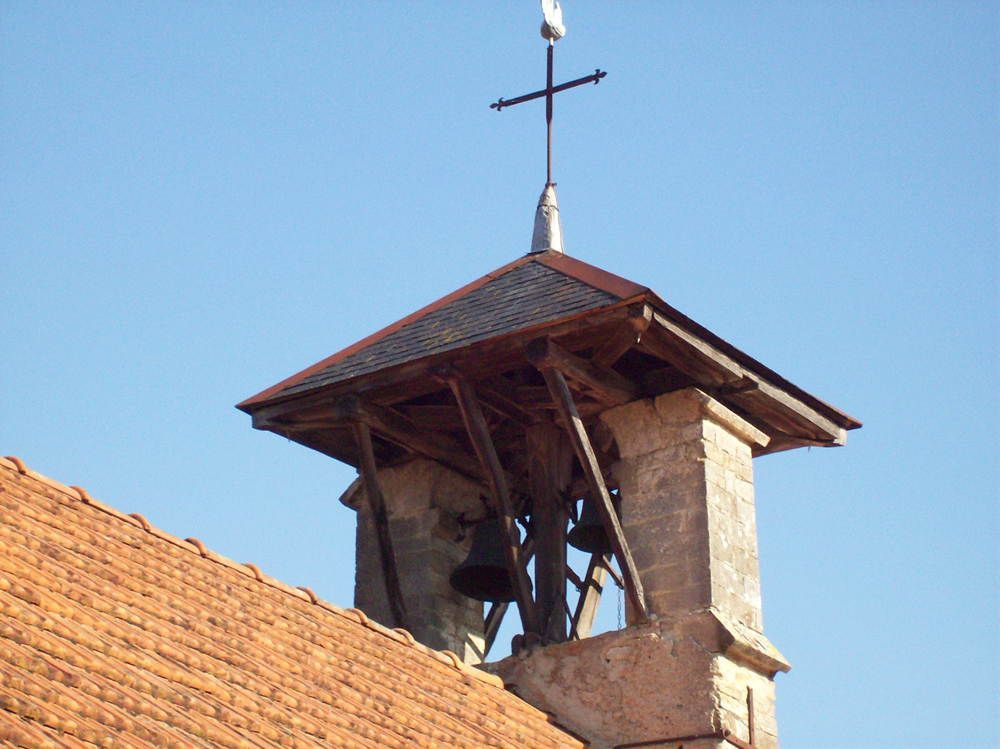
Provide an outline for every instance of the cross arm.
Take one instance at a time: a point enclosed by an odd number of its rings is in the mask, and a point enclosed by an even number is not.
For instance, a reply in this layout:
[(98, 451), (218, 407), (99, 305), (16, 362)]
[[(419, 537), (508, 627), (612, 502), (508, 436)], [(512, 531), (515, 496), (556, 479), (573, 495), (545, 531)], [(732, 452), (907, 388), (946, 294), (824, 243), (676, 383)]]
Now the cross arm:
[(499, 111), (506, 107), (543, 97), (549, 94), (553, 94), (588, 83), (593, 82), (595, 85), (608, 74), (598, 68), (595, 73), (548, 89), (548, 88), (508, 100), (501, 99), (497, 102), (490, 105), (490, 108)]

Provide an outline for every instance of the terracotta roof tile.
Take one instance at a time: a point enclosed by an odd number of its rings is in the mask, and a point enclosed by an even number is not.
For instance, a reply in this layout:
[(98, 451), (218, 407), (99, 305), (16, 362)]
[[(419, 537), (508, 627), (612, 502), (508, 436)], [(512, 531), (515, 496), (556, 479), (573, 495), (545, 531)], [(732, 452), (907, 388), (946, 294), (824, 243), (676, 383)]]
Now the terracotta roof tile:
[(173, 537), (25, 468), (0, 458), (0, 742), (34, 748), (150, 747), (227, 747), (232, 749), (338, 747), (582, 747), (581, 743), (552, 724), (546, 716), (502, 689), (499, 680), (413, 642), (412, 637), (367, 621), (361, 612), (341, 609), (196, 545)]

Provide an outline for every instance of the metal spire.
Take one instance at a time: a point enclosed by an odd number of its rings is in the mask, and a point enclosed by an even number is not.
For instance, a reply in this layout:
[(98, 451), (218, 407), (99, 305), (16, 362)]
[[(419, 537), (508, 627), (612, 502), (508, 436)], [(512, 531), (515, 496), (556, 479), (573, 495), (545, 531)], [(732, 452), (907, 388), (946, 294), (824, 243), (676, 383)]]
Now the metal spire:
[(541, 35), (548, 40), (547, 55), (547, 80), (545, 89), (508, 100), (500, 99), (489, 107), (500, 111), (506, 107), (545, 96), (546, 102), (547, 152), (546, 183), (536, 211), (531, 253), (552, 249), (563, 253), (563, 244), (557, 204), (552, 177), (552, 129), (553, 97), (556, 93), (591, 82), (596, 84), (608, 74), (597, 69), (594, 74), (555, 86), (553, 84), (553, 57), (554, 43), (565, 35), (565, 28), (562, 21), (562, 11), (559, 3), (552, 0), (541, 0), (543, 15)]

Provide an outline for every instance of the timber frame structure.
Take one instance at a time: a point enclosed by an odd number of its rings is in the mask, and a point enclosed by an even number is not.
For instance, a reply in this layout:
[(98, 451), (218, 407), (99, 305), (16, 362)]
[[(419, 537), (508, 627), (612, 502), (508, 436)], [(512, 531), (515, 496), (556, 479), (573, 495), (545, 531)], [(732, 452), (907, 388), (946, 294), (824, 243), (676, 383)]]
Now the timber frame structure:
[[(236, 406), (252, 416), (254, 428), (274, 432), (360, 469), (377, 527), (383, 571), (396, 627), (407, 624), (376, 470), (423, 457), (435, 461), (480, 484), (505, 533), (505, 554), (525, 635), (543, 643), (588, 636), (602, 586), (611, 567), (608, 559), (595, 554), (582, 579), (566, 566), (565, 535), (575, 501), (587, 494), (595, 498), (621, 571), (621, 582), (638, 621), (645, 617), (643, 590), (609, 495), (617, 486), (610, 469), (619, 458), (612, 434), (598, 419), (606, 409), (693, 386), (705, 391), (771, 438), (755, 455), (808, 446), (844, 445), (847, 431), (861, 426), (859, 421), (812, 396), (677, 311), (649, 289), (552, 250), (524, 256)], [(494, 604), (485, 621), (487, 645), (491, 644), (507, 604)], [(567, 578), (582, 591), (575, 612), (569, 612), (565, 595)], [(522, 543), (516, 523), (530, 517), (531, 534)], [(528, 579), (527, 562), (535, 554), (535, 597)]]

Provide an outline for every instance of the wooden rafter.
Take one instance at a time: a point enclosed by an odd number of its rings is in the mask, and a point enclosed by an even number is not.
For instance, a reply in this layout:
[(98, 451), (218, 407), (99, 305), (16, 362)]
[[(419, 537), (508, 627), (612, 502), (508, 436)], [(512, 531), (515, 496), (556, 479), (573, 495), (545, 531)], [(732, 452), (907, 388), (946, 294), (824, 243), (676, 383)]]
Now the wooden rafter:
[(365, 490), (376, 531), (380, 559), (387, 596), (395, 627), (409, 628), (406, 611), (393, 550), (386, 505), (377, 476), (377, 470), (369, 427), (362, 422), (356, 421), (353, 426), (361, 457), (361, 469)]
[(469, 436), (487, 479), (493, 504), (505, 537), (504, 552), (524, 632), (539, 633), (529, 578), (527, 574), (525, 556), (521, 547), (509, 486), (502, 468), (481, 407), (473, 387), (463, 378), (452, 373), (447, 379), (460, 408)]
[(628, 402), (637, 396), (639, 389), (633, 382), (608, 367), (598, 366), (567, 351), (550, 340), (542, 338), (533, 341), (526, 346), (525, 353), (527, 360), (541, 370), (555, 369), (584, 386), (595, 394), (598, 399), (610, 406), (621, 405)]

